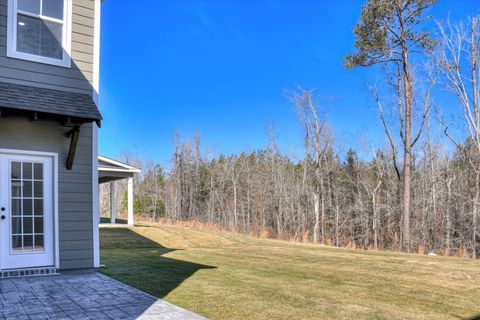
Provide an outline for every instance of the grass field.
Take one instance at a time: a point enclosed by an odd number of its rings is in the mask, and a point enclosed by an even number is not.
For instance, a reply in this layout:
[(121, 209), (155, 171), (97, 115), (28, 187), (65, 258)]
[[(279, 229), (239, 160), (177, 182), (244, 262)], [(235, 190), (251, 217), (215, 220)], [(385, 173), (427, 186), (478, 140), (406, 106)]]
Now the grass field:
[(248, 238), (236, 234), (202, 231), (190, 228), (159, 225), (143, 225), (132, 228), (101, 228), (101, 258), (106, 267), (100, 270), (105, 274), (178, 305), (213, 319), (480, 319), (480, 262), (458, 258), (432, 257), (394, 253), (354, 250)]

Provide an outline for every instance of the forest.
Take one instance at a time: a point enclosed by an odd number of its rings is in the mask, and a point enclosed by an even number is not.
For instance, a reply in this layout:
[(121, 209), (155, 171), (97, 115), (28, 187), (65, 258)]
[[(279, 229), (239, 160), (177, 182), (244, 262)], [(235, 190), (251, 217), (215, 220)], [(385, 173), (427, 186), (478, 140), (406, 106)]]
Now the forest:
[[(123, 160), (143, 171), (135, 179), (134, 212), (145, 219), (170, 223), (189, 221), (247, 235), (354, 248), (429, 253), (475, 258), (480, 255), (480, 236), (478, 228), (480, 195), (480, 16), (467, 17), (461, 22), (438, 21), (428, 11), (437, 3), (433, 0), (369, 0), (362, 8), (360, 19), (353, 32), (355, 43), (351, 53), (345, 57), (342, 64), (354, 74), (356, 68), (377, 68), (382, 71), (383, 79), (368, 82), (365, 89), (378, 118), (378, 125), (384, 135), (384, 144), (359, 143), (358, 149), (343, 149), (342, 144), (328, 118), (329, 104), (321, 89), (296, 87), (284, 93), (293, 110), (292, 120), (302, 127), (302, 139), (297, 142), (302, 155), (294, 155), (280, 148), (275, 130), (268, 130), (269, 143), (260, 150), (229, 154), (212, 154), (207, 146), (202, 145), (201, 134), (183, 140), (179, 132), (174, 135), (174, 148), (169, 166), (164, 166), (130, 152), (123, 155)], [(101, 185), (100, 196), (102, 212), (109, 213), (109, 185)], [(119, 182), (116, 188), (118, 209), (125, 209), (126, 186)]]

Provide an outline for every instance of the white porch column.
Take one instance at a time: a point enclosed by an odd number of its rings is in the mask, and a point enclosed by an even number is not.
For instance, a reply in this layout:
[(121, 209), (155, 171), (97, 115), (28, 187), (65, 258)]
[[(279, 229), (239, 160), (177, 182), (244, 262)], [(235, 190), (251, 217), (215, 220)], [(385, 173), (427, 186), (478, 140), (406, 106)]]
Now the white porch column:
[(111, 223), (114, 224), (116, 223), (115, 203), (115, 186), (114, 181), (111, 181), (110, 184), (110, 207)]
[(128, 207), (127, 205), (128, 211), (128, 224), (129, 226), (133, 226), (134, 222), (133, 211), (133, 178), (128, 178)]

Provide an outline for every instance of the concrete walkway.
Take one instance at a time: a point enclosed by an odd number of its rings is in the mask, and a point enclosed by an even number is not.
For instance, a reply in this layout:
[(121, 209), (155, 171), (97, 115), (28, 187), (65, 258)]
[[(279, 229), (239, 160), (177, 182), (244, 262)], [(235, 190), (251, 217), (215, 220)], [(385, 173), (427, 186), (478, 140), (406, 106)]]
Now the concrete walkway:
[(63, 273), (59, 275), (5, 279), (0, 280), (0, 319), (15, 319), (20, 320), (25, 319), (94, 319), (98, 320), (107, 319), (180, 319), (184, 320), (189, 319), (196, 320), (207, 319), (196, 314), (176, 306), (98, 273), (92, 272)]

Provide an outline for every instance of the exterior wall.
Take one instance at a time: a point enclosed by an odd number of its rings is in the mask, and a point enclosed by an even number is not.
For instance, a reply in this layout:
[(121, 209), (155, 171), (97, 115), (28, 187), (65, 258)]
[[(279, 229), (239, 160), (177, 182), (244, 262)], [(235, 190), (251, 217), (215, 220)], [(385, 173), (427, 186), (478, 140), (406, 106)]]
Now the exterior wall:
[(94, 264), (93, 234), (92, 197), (92, 128), (93, 124), (82, 124), (72, 171), (66, 171), (66, 160), (70, 144), (70, 139), (65, 137), (68, 128), (52, 122), (38, 121), (30, 121), (25, 118), (0, 118), (0, 148), (50, 152), (58, 153), (58, 201), (59, 205), (58, 212), (59, 223), (60, 269), (92, 268)]
[(7, 0), (0, 0), (0, 81), (27, 85), (44, 87), (53, 89), (78, 92), (92, 94), (93, 83), (94, 79), (94, 54), (95, 0), (73, 0), (72, 13), (72, 35), (71, 52), (72, 64), (71, 68), (67, 68), (49, 65), (6, 57), (7, 35)]

